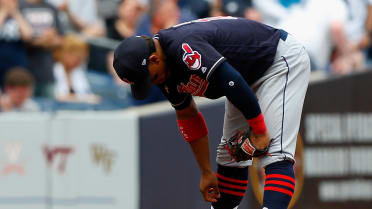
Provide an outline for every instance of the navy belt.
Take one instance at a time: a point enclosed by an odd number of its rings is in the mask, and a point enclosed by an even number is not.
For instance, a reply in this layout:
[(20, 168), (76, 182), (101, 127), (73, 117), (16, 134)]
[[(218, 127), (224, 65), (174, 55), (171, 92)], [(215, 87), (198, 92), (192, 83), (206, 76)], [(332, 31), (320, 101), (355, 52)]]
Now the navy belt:
[(281, 40), (286, 41), (288, 34), (287, 32), (281, 29), (279, 29), (280, 33), (280, 39), (283, 39)]

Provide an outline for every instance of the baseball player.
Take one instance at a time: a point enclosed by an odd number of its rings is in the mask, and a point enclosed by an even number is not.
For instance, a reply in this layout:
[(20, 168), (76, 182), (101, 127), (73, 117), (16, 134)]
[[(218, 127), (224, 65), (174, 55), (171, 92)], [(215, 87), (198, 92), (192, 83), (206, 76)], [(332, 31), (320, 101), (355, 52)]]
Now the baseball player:
[[(121, 42), (115, 51), (113, 65), (119, 77), (131, 85), (132, 95), (139, 100), (146, 97), (152, 85), (158, 85), (176, 111), (178, 126), (183, 137), (190, 145), (201, 172), (200, 190), (204, 199), (212, 204), (211, 209), (236, 209), (245, 193), (248, 181), (248, 168), (252, 163), (252, 157), (259, 157), (261, 165), (265, 168), (266, 177), (265, 182), (263, 207), (270, 209), (283, 209), (287, 208), (295, 188), (295, 180), (293, 168), (296, 143), (303, 103), (307, 88), (310, 72), (309, 58), (304, 48), (289, 33), (250, 20), (232, 17), (215, 17), (183, 23), (161, 31), (152, 38), (145, 36), (130, 37)], [(197, 109), (192, 96), (200, 96), (212, 99), (226, 96), (223, 136), (217, 150), (217, 174), (212, 172), (209, 158), (208, 137), (208, 130), (202, 115)]]

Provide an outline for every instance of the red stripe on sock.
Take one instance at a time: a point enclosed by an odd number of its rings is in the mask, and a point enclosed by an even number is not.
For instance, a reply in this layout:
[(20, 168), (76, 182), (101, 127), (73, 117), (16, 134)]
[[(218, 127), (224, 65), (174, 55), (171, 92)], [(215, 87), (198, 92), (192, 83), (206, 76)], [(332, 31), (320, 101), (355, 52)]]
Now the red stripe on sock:
[(272, 186), (268, 186), (264, 187), (264, 189), (265, 191), (269, 190), (270, 191), (274, 191), (286, 194), (292, 197), (293, 193), (293, 192), (286, 189), (281, 188)]
[(219, 185), (230, 188), (238, 189), (243, 190), (245, 191), (247, 187), (248, 186), (239, 186), (226, 183), (222, 182), (219, 181), (218, 184)]
[(285, 186), (290, 188), (294, 190), (295, 188), (296, 187), (292, 184), (287, 182), (275, 180), (267, 180), (266, 182), (265, 180), (265, 185), (269, 184), (273, 184)]
[(271, 178), (279, 178), (291, 181), (294, 185), (295, 183), (295, 179), (289, 176), (284, 175), (280, 174), (270, 174), (266, 176), (266, 179)]
[(248, 180), (241, 180), (230, 178), (223, 176), (222, 175), (217, 173), (216, 176), (221, 179), (227, 181), (235, 183), (246, 184), (248, 184)]
[(225, 189), (219, 188), (219, 191), (222, 193), (231, 194), (229, 195), (240, 196), (242, 197), (246, 194), (243, 192), (238, 192)]

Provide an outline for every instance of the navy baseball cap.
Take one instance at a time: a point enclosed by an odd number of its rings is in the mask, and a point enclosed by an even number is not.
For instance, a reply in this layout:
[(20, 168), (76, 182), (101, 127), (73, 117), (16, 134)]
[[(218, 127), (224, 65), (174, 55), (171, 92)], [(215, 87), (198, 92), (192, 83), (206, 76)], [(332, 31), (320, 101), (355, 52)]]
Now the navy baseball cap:
[(155, 47), (150, 37), (144, 36), (134, 36), (125, 39), (118, 45), (114, 52), (114, 57), (113, 66), (116, 72), (120, 79), (131, 84), (131, 90), (133, 97), (139, 100), (145, 99), (148, 96), (152, 86), (152, 84), (148, 68), (149, 61), (149, 57), (151, 53), (155, 52)]

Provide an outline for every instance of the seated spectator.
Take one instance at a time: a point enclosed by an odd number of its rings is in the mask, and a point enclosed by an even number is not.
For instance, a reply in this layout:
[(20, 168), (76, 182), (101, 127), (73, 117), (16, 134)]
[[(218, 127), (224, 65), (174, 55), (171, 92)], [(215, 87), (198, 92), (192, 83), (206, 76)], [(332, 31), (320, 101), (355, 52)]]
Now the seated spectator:
[(120, 41), (128, 37), (132, 36), (136, 34), (137, 24), (139, 19), (142, 15), (144, 11), (145, 7), (137, 0), (123, 0), (118, 9), (118, 18), (116, 19), (114, 24), (112, 28), (110, 28), (107, 32), (107, 37), (116, 40)]
[(160, 29), (164, 29), (180, 23), (196, 19), (196, 17), (189, 14), (181, 13), (181, 11), (177, 4), (177, 0), (152, 0), (149, 14), (145, 15), (141, 20), (138, 26), (137, 35), (146, 35), (151, 36), (157, 33)]
[(98, 12), (96, 2), (95, 0), (46, 0), (59, 9), (63, 13), (62, 18), (65, 31), (74, 32), (78, 33), (88, 39), (92, 38), (101, 37), (105, 35), (105, 28), (103, 20), (98, 16)]
[[(338, 56), (354, 56), (355, 51), (346, 37), (344, 28), (347, 15), (346, 4), (341, 0), (330, 0), (326, 1), (318, 0), (307, 0), (303, 7), (299, 7), (295, 9), (286, 17), (281, 20), (278, 27), (286, 30), (295, 36), (299, 41), (303, 43), (310, 56), (312, 64), (312, 70), (319, 70), (325, 75), (332, 73), (336, 73), (330, 64), (332, 56), (332, 54)], [(347, 61), (355, 62), (357, 59), (351, 59)], [(333, 53), (334, 49), (337, 53)]]
[(133, 99), (131, 95), (130, 85), (127, 84), (120, 79), (115, 72), (111, 72), (111, 68), (106, 68), (110, 70), (108, 73), (91, 70), (87, 72), (87, 76), (93, 93), (99, 95), (101, 101), (98, 106), (99, 109), (121, 109), (133, 106)]
[(346, 54), (341, 51), (337, 51), (336, 57), (332, 65), (333, 72), (337, 74), (345, 74), (350, 73), (356, 71), (360, 71), (365, 69), (365, 57), (362, 52), (366, 50), (370, 46), (372, 29), (372, 1), (360, 0), (345, 0), (347, 8), (349, 14), (344, 28), (345, 28), (346, 37), (349, 41), (349, 48), (355, 52), (351, 54), (347, 53)]
[(260, 12), (255, 8), (252, 1), (250, 0), (247, 4), (247, 6), (244, 12), (244, 16), (245, 18), (260, 22), (262, 22), (262, 16)]
[(61, 41), (62, 30), (58, 16), (58, 12), (56, 8), (42, 0), (25, 0), (21, 2), (20, 7), (21, 11), (25, 18), (32, 27), (34, 33), (27, 50), (27, 55), (29, 63), (28, 68), (34, 76), (36, 81), (35, 92), (35, 96), (42, 97), (53, 98), (53, 83), (54, 85), (53, 70), (54, 60), (51, 51), (54, 48), (60, 45)]
[(20, 12), (18, 6), (18, 0), (0, 0), (0, 79), (1, 87), (3, 87), (3, 77), (7, 70), (16, 66), (27, 67), (27, 63), (26, 52), (24, 42), (29, 41), (32, 37), (33, 34), (31, 26), (26, 22), (23, 16)]
[(300, 7), (302, 3), (306, 2), (308, 0), (263, 0), (265, 1), (259, 0), (252, 0), (253, 5), (258, 11), (259, 12), (262, 19), (262, 22), (268, 25), (275, 27), (277, 27), (283, 19), (288, 17), (288, 15), (293, 12), (292, 11), (298, 7)]
[(118, 14), (116, 12), (124, 0), (96, 0), (97, 6), (97, 12), (99, 17), (102, 18), (105, 24), (106, 36), (109, 36), (111, 30), (112, 31), (113, 30), (115, 23), (118, 18)]
[(55, 87), (55, 96), (58, 101), (67, 102), (75, 102), (98, 103), (99, 99), (96, 95), (92, 94), (85, 72), (84, 65), (86, 61), (88, 53), (88, 45), (77, 36), (73, 35), (68, 35), (63, 37), (61, 46), (55, 50), (55, 57), (57, 61), (54, 67), (53, 71), (56, 82)]
[(336, 75), (348, 74), (353, 72), (360, 71), (364, 70), (365, 64), (364, 56), (360, 48), (358, 48), (358, 44), (351, 42), (349, 38), (346, 36), (345, 29), (345, 25), (340, 25), (334, 24), (332, 30), (333, 34), (333, 39), (336, 44), (331, 58), (330, 73)]
[(360, 48), (360, 49), (364, 49), (370, 47), (372, 28), (372, 0), (345, 0), (347, 8), (349, 12), (349, 15), (346, 22), (345, 28), (347, 36), (349, 40)]
[(5, 94), (0, 96), (0, 111), (2, 112), (23, 111), (21, 112), (39, 111), (39, 108), (36, 102), (34, 102), (31, 98), (33, 92), (34, 80), (32, 74), (23, 68), (17, 67), (11, 69), (6, 73), (5, 78), (4, 88)]
[(243, 17), (246, 9), (249, 5), (248, 6), (249, 1), (245, 0), (222, 0), (222, 9), (223, 13), (230, 16)]
[(210, 16), (214, 17), (219, 16), (223, 16), (224, 14), (222, 10), (223, 4), (222, 0), (216, 0), (211, 2), (211, 7)]
[(254, 20), (257, 21), (261, 21), (261, 16), (259, 12), (253, 7), (252, 2), (251, 0), (215, 0), (213, 4), (212, 8), (211, 16), (227, 16), (244, 17), (248, 19)]
[(205, 18), (210, 16), (210, 9), (211, 7), (210, 2), (213, 2), (209, 0), (178, 0), (178, 4), (181, 9), (181, 13), (190, 13), (197, 16), (195, 17), (198, 18)]

